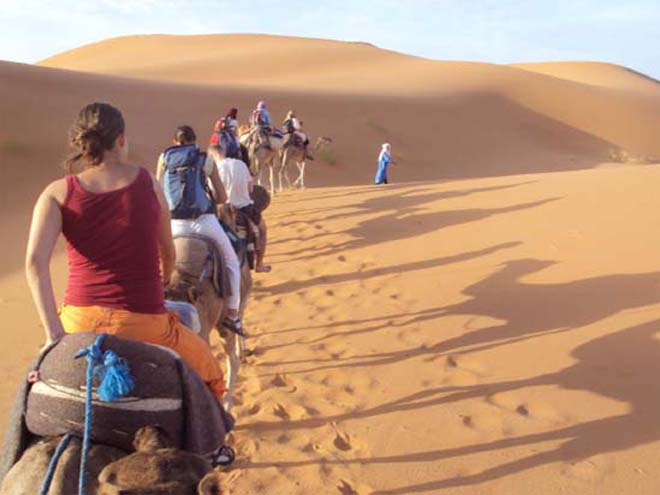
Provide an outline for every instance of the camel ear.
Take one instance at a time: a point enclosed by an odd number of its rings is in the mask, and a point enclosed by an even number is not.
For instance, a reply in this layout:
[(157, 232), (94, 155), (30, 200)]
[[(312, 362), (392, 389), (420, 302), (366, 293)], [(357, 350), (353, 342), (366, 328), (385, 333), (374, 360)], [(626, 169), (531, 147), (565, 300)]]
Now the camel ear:
[(210, 472), (199, 482), (197, 490), (198, 490), (198, 495), (223, 495), (219, 485), (219, 481), (217, 476), (215, 472)]

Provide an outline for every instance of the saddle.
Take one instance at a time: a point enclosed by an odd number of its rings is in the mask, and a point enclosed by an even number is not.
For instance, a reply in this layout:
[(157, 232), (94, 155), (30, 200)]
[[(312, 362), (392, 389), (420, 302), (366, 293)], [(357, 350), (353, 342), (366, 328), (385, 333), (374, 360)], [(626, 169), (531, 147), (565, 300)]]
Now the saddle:
[(174, 237), (176, 253), (176, 267), (178, 272), (183, 275), (185, 279), (190, 285), (186, 295), (176, 294), (170, 289), (166, 290), (167, 299), (180, 300), (184, 299), (189, 302), (193, 302), (204, 281), (210, 279), (217, 294), (220, 298), (225, 298), (231, 294), (231, 289), (228, 278), (228, 272), (221, 254), (212, 240), (202, 235), (190, 234)]
[(302, 149), (305, 147), (303, 138), (298, 131), (294, 131), (296, 132), (289, 133), (285, 135), (283, 145), (284, 148), (289, 147), (294, 147)]
[[(135, 387), (130, 396), (111, 403), (101, 402), (94, 394), (94, 420), (92, 430), (92, 441), (126, 450), (132, 450), (132, 438), (139, 428), (154, 424), (160, 425), (174, 441), (177, 447), (201, 454), (211, 452), (223, 443), (224, 436), (231, 428), (231, 419), (224, 412), (201, 379), (172, 350), (140, 342), (124, 340), (109, 334), (105, 339), (104, 348), (113, 350), (129, 364)], [(84, 391), (86, 364), (85, 359), (74, 359), (74, 354), (97, 339), (95, 334), (69, 334), (42, 354), (35, 369), (40, 371), (40, 379), (28, 388), (23, 402), (25, 425), (32, 434), (40, 436), (54, 436), (68, 432), (81, 435), (85, 416)]]

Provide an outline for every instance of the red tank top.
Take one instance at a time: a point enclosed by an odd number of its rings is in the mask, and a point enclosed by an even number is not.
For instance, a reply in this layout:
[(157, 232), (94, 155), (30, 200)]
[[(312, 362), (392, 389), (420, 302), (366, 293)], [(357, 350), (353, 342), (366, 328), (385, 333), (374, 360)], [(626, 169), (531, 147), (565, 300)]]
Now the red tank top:
[(158, 236), (160, 216), (160, 206), (154, 190), (150, 174), (141, 167), (136, 178), (130, 185), (113, 191), (102, 193), (92, 193), (84, 190), (75, 174), (67, 176), (67, 196), (61, 208), (63, 222), (62, 229), (66, 241), (69, 266), (68, 282), (64, 303), (77, 306), (99, 306), (141, 313), (155, 314), (164, 312), (164, 293), (160, 272)]

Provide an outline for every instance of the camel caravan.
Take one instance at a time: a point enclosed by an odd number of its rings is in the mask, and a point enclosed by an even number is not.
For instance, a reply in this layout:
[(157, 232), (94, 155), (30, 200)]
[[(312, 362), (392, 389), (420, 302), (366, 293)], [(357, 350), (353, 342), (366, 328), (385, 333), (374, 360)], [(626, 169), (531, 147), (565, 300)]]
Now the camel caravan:
[[(250, 127), (239, 126), (235, 107), (216, 123), (206, 151), (200, 149), (194, 129), (186, 125), (176, 127), (172, 144), (159, 155), (156, 176), (129, 161), (123, 114), (109, 103), (92, 103), (82, 108), (69, 133), (72, 154), (66, 162), (67, 176), (48, 185), (35, 204), (26, 257), (26, 275), (48, 341), (22, 383), (11, 412), (0, 459), (0, 495), (223, 494), (221, 468), (234, 462), (235, 452), (224, 441), (235, 425), (232, 410), (239, 368), (250, 352), (245, 342), (249, 334), (243, 323), (254, 274), (268, 273), (272, 267), (265, 263), (267, 228), (263, 215), (274, 192), (274, 173), (278, 172), (280, 192), (284, 185), (304, 187), (305, 162), (310, 159), (309, 140), (293, 111), (288, 113), (282, 133), (273, 128), (265, 103), (261, 101), (250, 117)], [(67, 243), (69, 274), (63, 306), (56, 307), (49, 267), (55, 244), (61, 234)], [(212, 332), (218, 332), (226, 351), (225, 373), (209, 347)], [(286, 169), (292, 161), (298, 167), (299, 177), (291, 184)], [(261, 186), (261, 174), (269, 169), (270, 193)], [(332, 141), (323, 137), (316, 148)]]

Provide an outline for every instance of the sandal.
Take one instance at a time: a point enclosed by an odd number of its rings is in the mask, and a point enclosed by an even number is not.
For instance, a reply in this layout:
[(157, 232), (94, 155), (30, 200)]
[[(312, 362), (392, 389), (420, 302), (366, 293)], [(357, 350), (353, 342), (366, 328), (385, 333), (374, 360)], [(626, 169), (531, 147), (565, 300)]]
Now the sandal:
[(224, 327), (242, 337), (247, 338), (248, 336), (246, 331), (243, 326), (240, 318), (233, 319), (229, 317), (226, 317), (222, 324)]
[(223, 445), (216, 450), (212, 455), (211, 462), (212, 467), (223, 466), (229, 466), (234, 462), (235, 458), (235, 452), (233, 448), (227, 445)]
[(260, 265), (255, 268), (255, 272), (260, 273), (269, 273), (272, 269), (271, 265)]

